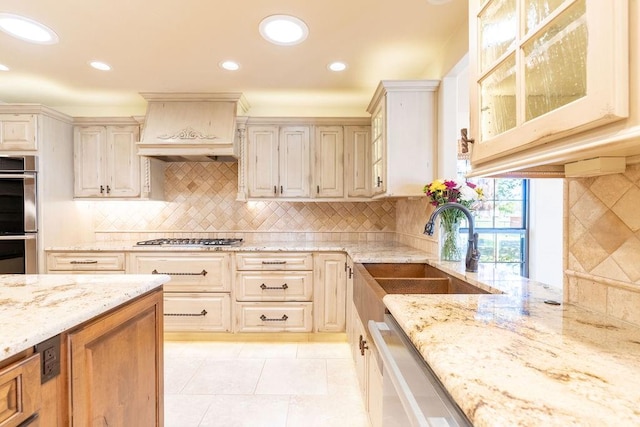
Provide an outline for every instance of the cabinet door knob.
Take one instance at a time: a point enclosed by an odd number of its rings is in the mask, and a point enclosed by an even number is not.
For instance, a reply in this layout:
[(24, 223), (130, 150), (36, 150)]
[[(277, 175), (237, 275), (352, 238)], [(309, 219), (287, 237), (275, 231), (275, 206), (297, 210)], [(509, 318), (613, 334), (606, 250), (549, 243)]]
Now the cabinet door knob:
[(317, 194), (320, 194), (320, 188), (318, 184), (317, 187)]
[(277, 186), (274, 185), (274, 195), (277, 195)]
[(104, 192), (104, 186), (102, 185), (100, 185), (100, 193), (103, 194)]
[(381, 187), (382, 184), (382, 180), (380, 176), (377, 177), (376, 185), (377, 187)]
[(283, 187), (281, 184), (280, 189), (280, 194), (283, 194)]
[(107, 194), (110, 194), (111, 189), (109, 185), (108, 186), (107, 184), (106, 189)]

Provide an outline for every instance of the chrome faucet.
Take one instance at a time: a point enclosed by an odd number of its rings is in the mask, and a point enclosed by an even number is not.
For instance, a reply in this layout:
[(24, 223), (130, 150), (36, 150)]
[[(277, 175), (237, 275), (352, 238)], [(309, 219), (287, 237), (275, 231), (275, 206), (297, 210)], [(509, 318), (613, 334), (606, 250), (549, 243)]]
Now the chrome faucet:
[(478, 233), (474, 233), (474, 222), (473, 217), (469, 209), (462, 204), (449, 202), (451, 203), (446, 203), (436, 208), (431, 215), (426, 225), (425, 224), (424, 234), (429, 235), (433, 235), (434, 229), (434, 222), (438, 215), (442, 212), (449, 209), (457, 209), (463, 212), (468, 219), (469, 231), (468, 245), (465, 260), (465, 268), (467, 272), (477, 272), (480, 255), (478, 248)]

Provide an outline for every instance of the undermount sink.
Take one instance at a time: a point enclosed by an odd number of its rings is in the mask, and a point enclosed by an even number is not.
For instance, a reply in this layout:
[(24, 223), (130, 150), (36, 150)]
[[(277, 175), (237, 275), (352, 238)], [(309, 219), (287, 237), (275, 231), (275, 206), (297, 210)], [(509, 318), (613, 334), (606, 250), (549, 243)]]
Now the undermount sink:
[(489, 292), (448, 274), (428, 264), (388, 263), (386, 264), (355, 264), (354, 269), (355, 273), (354, 280), (354, 303), (360, 317), (365, 325), (370, 320), (383, 321), (385, 310), (383, 299), (386, 294), (485, 294)]

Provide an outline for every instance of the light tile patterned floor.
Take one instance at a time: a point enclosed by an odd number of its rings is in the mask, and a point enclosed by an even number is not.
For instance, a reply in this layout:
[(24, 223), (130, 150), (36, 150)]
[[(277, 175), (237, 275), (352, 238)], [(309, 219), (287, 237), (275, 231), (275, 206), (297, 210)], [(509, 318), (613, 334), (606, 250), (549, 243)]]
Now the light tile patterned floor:
[(347, 343), (321, 343), (191, 342), (166, 341), (165, 346), (165, 427), (199, 427), (204, 426), (227, 427), (369, 427), (368, 421), (360, 394), (351, 354)]

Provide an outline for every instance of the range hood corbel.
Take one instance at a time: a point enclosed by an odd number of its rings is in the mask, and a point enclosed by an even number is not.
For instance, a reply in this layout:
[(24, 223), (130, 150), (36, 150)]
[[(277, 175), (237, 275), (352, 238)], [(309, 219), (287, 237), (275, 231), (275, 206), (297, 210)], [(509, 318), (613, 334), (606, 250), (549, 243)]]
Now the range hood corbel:
[(249, 107), (241, 93), (140, 93), (148, 102), (141, 139), (137, 144), (138, 155), (156, 158), (165, 161), (234, 161), (238, 156), (236, 115), (246, 113)]

